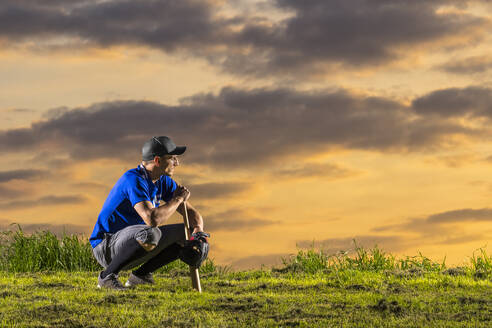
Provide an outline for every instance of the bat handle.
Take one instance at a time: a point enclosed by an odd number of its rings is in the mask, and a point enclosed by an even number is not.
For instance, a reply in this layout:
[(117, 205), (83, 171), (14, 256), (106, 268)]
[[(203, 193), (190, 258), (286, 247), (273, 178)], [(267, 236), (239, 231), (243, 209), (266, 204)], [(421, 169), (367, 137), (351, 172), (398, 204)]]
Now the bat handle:
[[(190, 276), (192, 281), (192, 285), (194, 289), (198, 291), (200, 293), (202, 292), (198, 269), (190, 266)], [(191, 235), (190, 228), (186, 202), (183, 203), (184, 209), (184, 213), (185, 235), (186, 240), (190, 240), (190, 233)]]
[(191, 235), (190, 228), (189, 219), (188, 217), (187, 206), (186, 202), (183, 202), (184, 212), (185, 216), (184, 214), (185, 233), (185, 237), (187, 241), (188, 240), (190, 239), (190, 233)]

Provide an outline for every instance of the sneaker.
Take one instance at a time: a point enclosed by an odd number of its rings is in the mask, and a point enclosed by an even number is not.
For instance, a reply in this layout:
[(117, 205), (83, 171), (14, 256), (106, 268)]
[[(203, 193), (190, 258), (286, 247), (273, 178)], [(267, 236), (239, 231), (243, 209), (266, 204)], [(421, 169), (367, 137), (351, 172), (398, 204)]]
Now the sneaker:
[(102, 272), (101, 272), (98, 277), (98, 283), (97, 287), (100, 288), (107, 288), (117, 290), (124, 290), (128, 289), (124, 287), (118, 279), (118, 277), (116, 274), (112, 273), (108, 275), (104, 278), (101, 277)]
[(152, 273), (148, 273), (147, 275), (143, 276), (137, 276), (133, 271), (125, 284), (126, 287), (132, 287), (136, 285), (143, 284), (155, 284)]

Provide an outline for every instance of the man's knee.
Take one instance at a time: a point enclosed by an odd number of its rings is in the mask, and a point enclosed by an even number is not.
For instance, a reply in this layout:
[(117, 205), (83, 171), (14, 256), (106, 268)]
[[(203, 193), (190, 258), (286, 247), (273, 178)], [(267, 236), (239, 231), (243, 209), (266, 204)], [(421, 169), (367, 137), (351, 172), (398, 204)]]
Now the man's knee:
[(156, 227), (149, 227), (147, 226), (142, 229), (135, 234), (135, 239), (147, 252), (151, 251), (157, 246), (162, 235), (162, 233), (160, 229)]
[(157, 245), (146, 243), (141, 242), (137, 240), (137, 241), (142, 247), (143, 248), (148, 252), (152, 251)]

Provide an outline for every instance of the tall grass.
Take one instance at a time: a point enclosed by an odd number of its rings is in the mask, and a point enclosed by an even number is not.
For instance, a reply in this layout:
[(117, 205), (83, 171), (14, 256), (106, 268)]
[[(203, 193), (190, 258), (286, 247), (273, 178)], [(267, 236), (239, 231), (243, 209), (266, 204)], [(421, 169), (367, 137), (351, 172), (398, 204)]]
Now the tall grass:
[[(19, 225), (17, 231), (6, 231), (0, 232), (0, 271), (19, 272), (60, 271), (97, 271), (102, 269), (92, 255), (92, 247), (87, 239), (74, 235), (64, 235), (60, 237), (49, 231), (38, 231), (31, 234), (26, 234)], [(445, 258), (442, 262), (433, 261), (420, 253), (416, 256), (408, 256), (400, 258), (385, 252), (376, 246), (371, 249), (367, 249), (359, 246), (354, 239), (354, 248), (348, 251), (329, 254), (322, 250), (314, 248), (314, 242), (309, 249), (298, 249), (297, 253), (288, 258), (282, 258), (283, 267), (272, 270), (282, 272), (311, 274), (335, 271), (354, 270), (379, 272), (388, 270), (392, 271), (421, 272), (446, 272)], [(462, 272), (470, 274), (478, 278), (492, 277), (492, 256), (487, 254), (483, 248), (473, 252), (468, 266), (453, 272)], [(207, 259), (200, 268), (201, 274), (225, 274), (231, 271), (230, 267), (217, 266), (212, 259)], [(158, 272), (173, 274), (186, 274), (189, 270), (188, 266), (180, 261), (175, 261), (161, 268)]]
[[(478, 277), (484, 278), (492, 275), (492, 255), (489, 256), (483, 248), (475, 251), (470, 259), (471, 265), (472, 270), (474, 271), (474, 275)], [(476, 251), (480, 254), (475, 255)]]
[[(320, 249), (316, 249), (313, 243), (309, 249), (298, 249), (297, 253), (288, 258), (282, 258), (283, 267), (273, 270), (281, 272), (305, 273), (310, 274), (324, 272), (349, 270), (370, 271), (376, 272), (389, 271), (428, 272), (446, 272), (445, 258), (440, 262), (434, 261), (419, 252), (419, 256), (407, 256), (400, 258), (385, 252), (376, 245), (371, 249), (366, 249), (358, 245), (354, 239), (354, 249), (350, 251), (342, 251), (334, 254), (330, 254)], [(474, 253), (470, 260), (468, 267), (461, 268), (463, 272), (471, 274), (479, 278), (483, 278), (492, 276), (492, 256), (489, 256), (484, 249), (480, 249), (478, 256)]]
[(25, 234), (19, 225), (17, 231), (2, 231), (0, 237), (0, 270), (16, 272), (57, 271), (95, 271), (100, 269), (99, 265), (92, 255), (92, 248), (88, 241), (76, 235), (69, 235), (65, 234), (60, 238), (50, 231), (40, 231), (30, 234)]
[[(31, 234), (26, 234), (18, 224), (16, 231), (6, 231), (0, 232), (0, 271), (19, 272), (62, 271), (97, 271), (101, 270), (101, 266), (96, 261), (92, 253), (92, 248), (88, 240), (82, 237), (64, 234), (60, 237), (49, 231), (37, 231)], [(158, 272), (174, 274), (184, 274), (189, 272), (189, 266), (181, 261), (175, 261), (161, 268)], [(230, 268), (216, 265), (213, 260), (207, 259), (200, 268), (201, 274), (210, 274), (214, 273), (221, 274), (229, 272)]]

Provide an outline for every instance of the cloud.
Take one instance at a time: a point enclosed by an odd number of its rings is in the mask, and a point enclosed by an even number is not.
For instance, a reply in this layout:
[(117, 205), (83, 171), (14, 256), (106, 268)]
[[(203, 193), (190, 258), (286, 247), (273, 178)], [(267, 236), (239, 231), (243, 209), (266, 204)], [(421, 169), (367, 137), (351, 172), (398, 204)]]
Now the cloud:
[(330, 238), (318, 241), (308, 240), (300, 240), (296, 243), (299, 248), (310, 248), (314, 245), (315, 248), (321, 249), (329, 254), (334, 254), (340, 251), (346, 251), (353, 252), (355, 249), (354, 239), (357, 245), (366, 248), (366, 249), (371, 248), (377, 245), (381, 249), (388, 252), (397, 252), (408, 248), (407, 239), (401, 236), (391, 235), (393, 236), (367, 235), (355, 235), (351, 237), (335, 238)]
[(109, 192), (111, 188), (110, 186), (104, 184), (92, 182), (79, 182), (77, 183), (71, 183), (72, 187), (81, 190), (87, 190), (96, 191)]
[[(226, 168), (235, 168), (274, 165), (282, 159), (310, 155), (336, 148), (398, 152), (434, 150), (439, 147), (448, 145), (454, 136), (482, 136), (484, 131), (456, 122), (424, 116), (439, 111), (447, 102), (447, 98), (431, 94), (418, 99), (414, 104), (420, 115), (415, 114), (414, 109), (392, 99), (357, 95), (345, 90), (331, 90), (299, 91), (285, 88), (244, 90), (226, 87), (218, 94), (200, 94), (184, 99), (178, 106), (170, 106), (148, 101), (122, 101), (99, 103), (86, 107), (65, 111), (56, 117), (35, 122), (29, 127), (0, 131), (0, 154), (49, 149), (51, 154), (42, 157), (68, 156), (77, 161), (116, 157), (128, 160), (139, 160), (141, 146), (151, 135), (169, 135), (178, 144), (188, 145), (188, 151), (184, 154), (187, 163)], [(492, 93), (489, 89), (480, 89), (480, 94)], [(337, 170), (329, 167), (318, 167), (318, 170)], [(476, 110), (468, 105), (470, 111)]]
[(27, 113), (35, 113), (36, 111), (32, 109), (22, 108), (10, 108), (2, 110), (3, 112), (8, 113), (18, 114)]
[(13, 189), (12, 188), (0, 185), (0, 197), (3, 199), (14, 199), (22, 195), (23, 195), (27, 194), (25, 192), (21, 190)]
[(457, 74), (462, 74), (466, 75), (478, 73), (484, 73), (491, 69), (492, 69), (492, 57), (488, 56), (474, 56), (459, 60), (452, 60), (442, 65), (437, 66), (436, 69), (450, 73)]
[(439, 224), (444, 223), (458, 222), (477, 221), (492, 221), (492, 209), (488, 208), (478, 209), (470, 209), (462, 209), (443, 212), (435, 214), (429, 216), (425, 219), (430, 223), (435, 223)]
[(32, 42), (38, 47), (101, 47), (141, 45), (159, 49), (168, 53), (179, 51), (203, 58), (229, 72), (242, 75), (282, 75), (296, 73), (315, 74), (340, 65), (373, 67), (403, 57), (401, 48), (408, 48), (440, 41), (455, 45), (460, 35), (468, 42), (476, 37), (473, 29), (484, 28), (488, 20), (467, 12), (439, 11), (442, 6), (465, 8), (468, 1), (380, 0), (313, 0), (309, 1), (279, 0), (260, 4), (256, 11), (262, 13), (268, 8), (283, 13), (286, 18), (279, 20), (270, 15), (250, 14), (255, 11), (253, 2), (242, 11), (237, 7), (235, 17), (226, 18), (223, 12), (227, 9), (220, 2), (191, 0), (171, 1), (162, 0), (140, 1), (77, 1), (61, 2), (8, 0), (0, 4), (0, 37), (12, 44)]
[(412, 108), (418, 113), (424, 115), (433, 115), (445, 118), (467, 117), (478, 118), (491, 118), (492, 114), (492, 89), (478, 86), (472, 86), (464, 88), (450, 88), (438, 90), (417, 98), (412, 101)]
[(425, 162), (442, 164), (448, 167), (453, 168), (460, 168), (464, 166), (482, 161), (485, 159), (476, 158), (478, 157), (473, 153), (463, 153), (461, 154), (445, 155), (437, 156), (433, 156), (431, 159), (425, 160)]
[(50, 195), (41, 197), (37, 199), (15, 200), (16, 201), (5, 202), (0, 205), (1, 209), (22, 209), (35, 207), (46, 206), (54, 206), (72, 204), (78, 204), (85, 203), (87, 199), (82, 195), (78, 195), (68, 195), (64, 196)]
[(8, 182), (14, 180), (30, 180), (37, 179), (48, 176), (49, 172), (43, 170), (29, 169), (18, 169), (20, 170), (0, 171), (0, 183)]
[(273, 176), (283, 178), (281, 179), (298, 178), (303, 178), (322, 177), (325, 179), (338, 179), (353, 176), (358, 173), (353, 171), (339, 166), (339, 165), (328, 163), (308, 163), (304, 165), (295, 165), (291, 167), (277, 170), (273, 171)]
[(225, 197), (239, 194), (248, 190), (251, 188), (251, 184), (247, 183), (234, 183), (229, 182), (225, 183), (212, 183), (194, 184), (189, 186), (189, 189), (193, 196), (193, 198), (204, 199), (223, 198)]
[(461, 35), (468, 39), (473, 38), (472, 28), (486, 25), (486, 20), (466, 14), (437, 13), (442, 4), (452, 6), (457, 2), (444, 1), (344, 0), (327, 1), (323, 0), (306, 1), (284, 0), (274, 2), (278, 8), (292, 12), (292, 16), (277, 24), (248, 24), (240, 31), (236, 41), (243, 47), (248, 46), (252, 49), (243, 55), (228, 56), (223, 65), (231, 71), (258, 75), (287, 72), (314, 74), (332, 69), (338, 65), (359, 67), (363, 66), (372, 67), (385, 64), (402, 57), (401, 52), (402, 47), (408, 50), (420, 44), (428, 44), (452, 36)]
[(244, 210), (240, 209), (232, 209), (223, 212), (211, 215), (204, 217), (204, 226), (207, 231), (219, 231), (223, 230), (230, 231), (234, 231), (247, 229), (248, 230), (252, 230), (267, 226), (274, 225), (281, 222), (268, 219), (258, 218), (253, 216), (248, 212)]
[(436, 213), (424, 217), (416, 218), (410, 218), (402, 223), (379, 226), (371, 229), (376, 232), (391, 231), (417, 233), (415, 243), (450, 244), (458, 244), (472, 241), (485, 240), (490, 238), (482, 233), (467, 233), (464, 228), (463, 224), (470, 222), (492, 222), (492, 209), (487, 208), (477, 209), (471, 209), (467, 208)]
[(471, 242), (475, 242), (481, 240), (487, 239), (485, 235), (479, 234), (461, 234), (463, 235), (458, 235), (444, 239), (444, 240), (440, 241), (440, 244), (446, 245), (455, 244), (462, 244)]
[(179, 47), (195, 47), (206, 46), (212, 39), (220, 36), (221, 24), (220, 19), (212, 20), (212, 13), (213, 5), (207, 1), (184, 0), (180, 1), (163, 1), (155, 0), (139, 2), (131, 1), (73, 1), (66, 3), (61, 1), (52, 3), (45, 1), (32, 2), (12, 0), (2, 2), (0, 9), (0, 37), (4, 37), (10, 42), (35, 40), (39, 43), (55, 42), (57, 38), (63, 40), (68, 44), (73, 44), (106, 47), (116, 45), (131, 45), (140, 44), (158, 48), (168, 51), (172, 51)]

